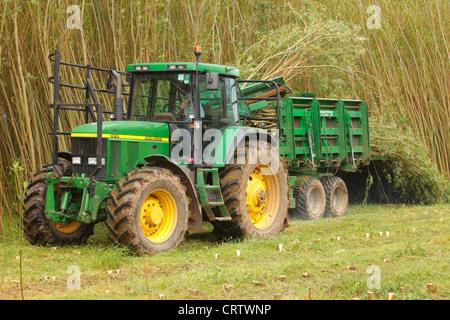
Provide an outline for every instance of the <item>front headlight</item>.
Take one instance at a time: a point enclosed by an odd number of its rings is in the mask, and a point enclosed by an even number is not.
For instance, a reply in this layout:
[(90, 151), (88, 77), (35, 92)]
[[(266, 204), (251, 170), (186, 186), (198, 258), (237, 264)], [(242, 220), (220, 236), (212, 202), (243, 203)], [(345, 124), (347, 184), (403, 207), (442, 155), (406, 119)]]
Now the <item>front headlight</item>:
[(147, 65), (137, 65), (139, 66), (134, 66), (134, 71), (147, 71), (149, 70), (149, 66)]
[[(89, 157), (88, 160), (88, 165), (97, 165), (97, 158), (95, 157)], [(105, 158), (102, 158), (101, 160), (101, 164), (104, 165), (105, 165), (106, 161)]]
[(76, 165), (80, 165), (81, 163), (81, 157), (73, 157), (72, 160), (72, 164)]
[(88, 160), (88, 165), (97, 165), (97, 158), (95, 157), (89, 157)]

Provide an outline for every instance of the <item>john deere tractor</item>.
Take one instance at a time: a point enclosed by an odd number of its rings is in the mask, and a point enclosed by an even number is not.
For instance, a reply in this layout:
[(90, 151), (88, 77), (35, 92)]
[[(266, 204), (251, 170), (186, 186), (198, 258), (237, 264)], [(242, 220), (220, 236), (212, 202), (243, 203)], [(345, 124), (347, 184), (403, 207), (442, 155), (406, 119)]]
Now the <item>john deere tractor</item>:
[[(82, 244), (92, 235), (95, 224), (105, 221), (109, 238), (117, 245), (129, 247), (140, 254), (151, 254), (175, 248), (183, 241), (187, 233), (202, 230), (203, 220), (213, 223), (215, 235), (224, 238), (254, 237), (261, 239), (278, 235), (288, 224), (288, 214), (306, 219), (315, 219), (325, 216), (342, 216), (346, 211), (348, 200), (347, 189), (343, 180), (333, 175), (339, 170), (353, 171), (369, 163), (370, 155), (368, 129), (367, 105), (360, 100), (317, 99), (311, 93), (299, 93), (297, 97), (288, 97), (292, 93), (281, 77), (269, 80), (239, 80), (239, 70), (232, 67), (200, 63), (200, 47), (195, 47), (196, 62), (130, 64), (125, 72), (70, 63), (61, 61), (59, 50), (50, 55), (56, 73), (49, 79), (54, 86), (54, 100), (50, 107), (54, 110), (53, 146), (53, 162), (44, 166), (31, 175), (27, 185), (23, 221), (25, 236), (33, 244), (48, 245)], [(64, 110), (83, 112), (85, 123), (68, 132), (60, 131), (60, 113)], [(84, 85), (67, 84), (60, 80), (62, 66), (83, 69), (86, 76)], [(85, 102), (68, 103), (59, 101), (61, 88), (85, 91)], [(106, 88), (95, 88), (90, 80), (93, 72), (107, 75)], [(97, 96), (100, 92), (114, 95), (111, 111), (105, 111)], [(71, 151), (59, 150), (60, 138), (63, 134), (70, 136)]]

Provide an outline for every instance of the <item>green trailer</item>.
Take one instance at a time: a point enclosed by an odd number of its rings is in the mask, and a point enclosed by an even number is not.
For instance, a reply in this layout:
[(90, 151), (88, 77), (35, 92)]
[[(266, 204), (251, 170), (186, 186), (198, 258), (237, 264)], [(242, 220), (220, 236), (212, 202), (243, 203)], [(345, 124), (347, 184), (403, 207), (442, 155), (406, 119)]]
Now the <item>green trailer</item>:
[[(370, 165), (370, 148), (367, 104), (360, 100), (316, 98), (313, 93), (299, 93), (296, 97), (284, 82), (282, 76), (266, 82), (261, 82), (247, 85), (249, 81), (242, 81), (242, 91), (252, 112), (256, 117), (254, 121), (250, 121), (253, 125), (273, 128), (279, 133), (279, 152), (283, 159), (293, 185), (293, 192), (296, 203), (291, 206), (290, 215), (300, 217), (304, 219), (315, 219), (325, 216), (331, 216), (335, 217), (345, 215), (348, 203), (348, 192), (344, 181), (335, 175), (339, 171), (355, 172), (362, 166)], [(277, 120), (267, 118), (273, 115)]]
[[(200, 49), (195, 47), (196, 62), (130, 64), (124, 72), (61, 61), (59, 50), (50, 56), (56, 72), (50, 80), (54, 86), (54, 100), (50, 107), (54, 110), (53, 151), (52, 163), (37, 169), (28, 181), (24, 206), (23, 225), (25, 237), (33, 244), (46, 245), (82, 244), (92, 235), (95, 224), (104, 221), (108, 229), (108, 236), (115, 244), (128, 247), (140, 254), (151, 254), (175, 248), (182, 242), (188, 232), (201, 231), (204, 220), (213, 223), (215, 235), (224, 238), (255, 237), (261, 239), (277, 235), (288, 226), (289, 216), (315, 220), (323, 216), (340, 216), (345, 214), (348, 202), (347, 188), (342, 180), (336, 176), (337, 170), (354, 171), (370, 162), (368, 115), (366, 103), (358, 100), (320, 99), (309, 93), (300, 93), (295, 98), (281, 77), (269, 80), (239, 80), (239, 70), (232, 67), (199, 63)], [(67, 132), (60, 131), (60, 113), (66, 110), (84, 112), (84, 123)], [(85, 83), (81, 85), (67, 84), (60, 80), (62, 67), (80, 68), (86, 73)], [(61, 88), (85, 91), (85, 101), (72, 103), (59, 101)], [(107, 75), (106, 88), (95, 88), (91, 81), (92, 71)], [(105, 111), (98, 98), (99, 93), (114, 95), (112, 111)], [(59, 150), (59, 140), (63, 135), (70, 136), (71, 151)]]

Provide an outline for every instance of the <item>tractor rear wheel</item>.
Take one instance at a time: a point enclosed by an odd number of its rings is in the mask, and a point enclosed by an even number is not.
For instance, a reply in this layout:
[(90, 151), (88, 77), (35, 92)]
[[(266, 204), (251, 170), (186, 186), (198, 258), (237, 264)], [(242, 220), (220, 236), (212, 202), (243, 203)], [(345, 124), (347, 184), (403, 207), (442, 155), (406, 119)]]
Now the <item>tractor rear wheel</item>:
[[(54, 165), (45, 165), (42, 169), (37, 171), (27, 183), (24, 203), (23, 224), (24, 236), (31, 244), (42, 245), (52, 245), (57, 246), (61, 245), (74, 244), (78, 245), (84, 243), (93, 233), (94, 224), (84, 224), (77, 221), (63, 222), (57, 222), (48, 220), (45, 213), (46, 198), (47, 192), (46, 175), (50, 172), (56, 173)], [(61, 161), (58, 166), (66, 176), (71, 175), (70, 163), (66, 161)], [(56, 201), (61, 195), (55, 194)]]
[(321, 179), (323, 185), (325, 190), (326, 196), (326, 209), (323, 217), (340, 217), (345, 215), (348, 205), (348, 193), (346, 185), (344, 181), (339, 177), (333, 176), (325, 177)]
[(183, 241), (188, 229), (189, 199), (186, 195), (186, 189), (180, 181), (179, 177), (174, 175), (170, 170), (151, 167), (143, 167), (125, 175), (116, 185), (116, 189), (112, 192), (107, 204), (108, 214), (106, 225), (109, 230), (108, 236), (115, 244), (132, 248), (137, 254), (153, 254), (175, 248)]
[(277, 167), (260, 162), (261, 154), (270, 155), (273, 151), (270, 144), (261, 141), (251, 142), (244, 146), (239, 147), (235, 155), (236, 159), (240, 157), (245, 157), (245, 161), (238, 161), (234, 164), (228, 164), (220, 172), (220, 182), (225, 204), (232, 217), (231, 221), (214, 222), (214, 233), (221, 238), (235, 238), (252, 237), (260, 239), (275, 236), (281, 232), (287, 225), (288, 190), (287, 173), (282, 161), (276, 153)]
[(315, 220), (321, 218), (324, 214), (326, 206), (326, 196), (324, 188), (321, 182), (317, 178), (311, 177), (307, 177), (304, 179), (299, 179), (296, 184), (294, 188), (295, 208), (289, 209), (290, 216), (294, 218), (298, 217), (304, 220)]

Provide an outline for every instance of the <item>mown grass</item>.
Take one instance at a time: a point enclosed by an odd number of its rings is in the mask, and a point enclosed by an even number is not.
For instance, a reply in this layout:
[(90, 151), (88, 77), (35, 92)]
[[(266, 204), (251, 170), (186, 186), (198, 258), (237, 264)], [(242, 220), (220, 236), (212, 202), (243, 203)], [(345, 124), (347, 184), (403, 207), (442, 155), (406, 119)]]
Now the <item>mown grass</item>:
[[(394, 293), (396, 299), (448, 299), (450, 295), (449, 257), (450, 227), (448, 220), (450, 209), (448, 205), (441, 204), (432, 206), (352, 205), (345, 217), (337, 219), (324, 219), (317, 221), (291, 221), (290, 226), (280, 236), (262, 241), (250, 239), (220, 243), (211, 232), (211, 227), (206, 224), (203, 232), (191, 234), (179, 249), (152, 256), (143, 257), (130, 255), (126, 250), (113, 247), (106, 237), (106, 228), (102, 225), (97, 225), (95, 234), (86, 246), (72, 246), (56, 248), (32, 246), (22, 239), (18, 228), (7, 224), (1, 248), (1, 266), (0, 299), (22, 299), (21, 288), (25, 299), (160, 299), (162, 294), (165, 299), (233, 299), (311, 299), (368, 299), (367, 279), (373, 274), (367, 273), (367, 268), (372, 265), (379, 266), (381, 273), (381, 289), (373, 289), (376, 299), (384, 299), (387, 293)], [(72, 265), (78, 266), (80, 271), (80, 289), (68, 289), (67, 282), (72, 275), (66, 271)], [(434, 283), (436, 290), (427, 290), (427, 283)], [(20, 283), (19, 263), (22, 263), (22, 286)], [(18, 255), (22, 245), (22, 256)], [(235, 252), (240, 249), (240, 256)]]

